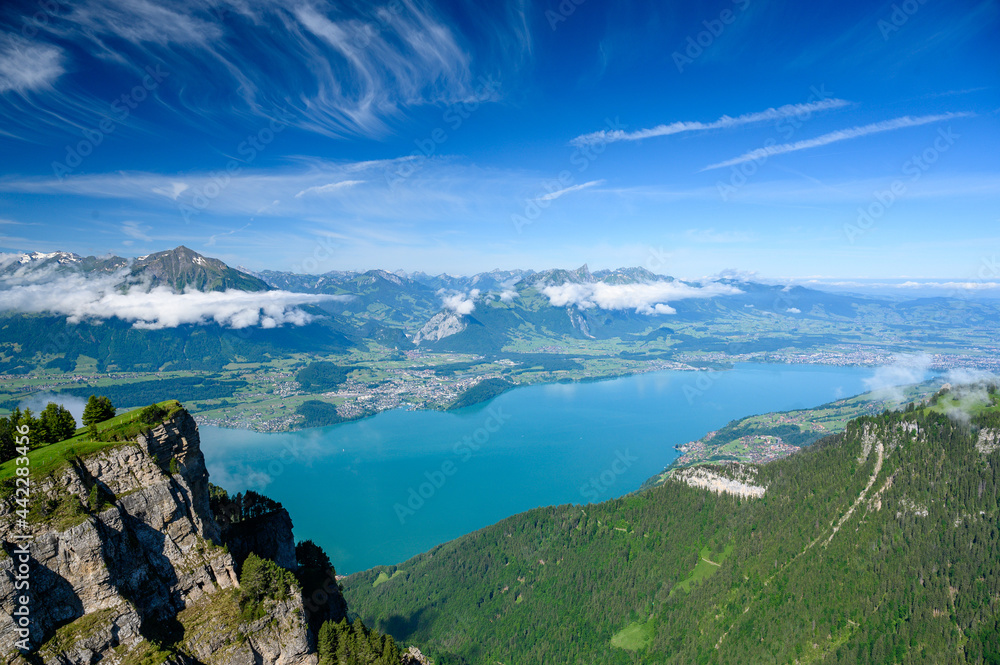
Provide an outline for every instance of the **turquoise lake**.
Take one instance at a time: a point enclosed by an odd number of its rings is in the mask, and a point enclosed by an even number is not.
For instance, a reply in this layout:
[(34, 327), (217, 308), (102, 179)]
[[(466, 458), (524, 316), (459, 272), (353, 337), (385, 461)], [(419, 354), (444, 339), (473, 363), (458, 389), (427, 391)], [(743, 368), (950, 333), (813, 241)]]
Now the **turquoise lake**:
[(327, 551), (340, 575), (380, 565), (399, 563), (423, 551), (511, 515), (539, 506), (601, 501), (631, 492), (677, 457), (673, 445), (694, 440), (736, 418), (754, 414), (814, 406), (866, 391), (864, 381), (874, 376), (874, 369), (830, 366), (743, 364), (724, 372), (665, 371), (597, 382), (529, 386), (509, 391), (489, 403), (452, 412), (391, 411), (360, 421), (290, 433), (267, 434), (202, 426), (202, 445), (212, 481), (232, 493), (253, 489), (281, 502), (292, 514), (296, 540), (313, 539)]

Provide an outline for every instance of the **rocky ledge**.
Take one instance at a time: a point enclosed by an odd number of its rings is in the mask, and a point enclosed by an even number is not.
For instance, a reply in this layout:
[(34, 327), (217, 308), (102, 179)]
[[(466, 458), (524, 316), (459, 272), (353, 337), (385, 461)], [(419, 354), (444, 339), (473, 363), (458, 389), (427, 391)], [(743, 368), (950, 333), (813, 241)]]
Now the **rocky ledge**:
[[(220, 540), (220, 529), (210, 509), (208, 477), (196, 424), (186, 410), (179, 409), (165, 421), (131, 441), (113, 443), (79, 456), (73, 450), (43, 477), (33, 477), (28, 525), (18, 523), (13, 497), (6, 496), (0, 509), (0, 606), (0, 663), (24, 662), (23, 645), (31, 647), (30, 662), (51, 665), (157, 662), (288, 664), (316, 664), (317, 658), (301, 593), (268, 605), (266, 619), (241, 623), (237, 606), (239, 584), (234, 559)], [(295, 567), (290, 521), (281, 535), (282, 566)], [(29, 616), (27, 628), (20, 628), (14, 611), (27, 595)], [(22, 587), (22, 560), (27, 562), (29, 588)], [(17, 539), (28, 532), (31, 541)]]

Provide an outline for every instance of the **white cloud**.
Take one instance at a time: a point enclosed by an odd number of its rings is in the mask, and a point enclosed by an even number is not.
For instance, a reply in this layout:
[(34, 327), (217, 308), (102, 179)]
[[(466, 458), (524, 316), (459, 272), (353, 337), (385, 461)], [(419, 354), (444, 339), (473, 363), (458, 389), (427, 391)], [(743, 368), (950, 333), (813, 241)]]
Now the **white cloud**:
[(737, 268), (728, 268), (706, 278), (709, 281), (715, 281), (724, 279), (745, 282), (760, 282), (762, 279), (761, 275), (756, 271), (736, 269)]
[(791, 307), (786, 310), (786, 313), (791, 314), (801, 314), (801, 310), (799, 308)]
[(64, 71), (62, 64), (63, 57), (60, 49), (52, 45), (35, 43), (11, 34), (0, 34), (0, 93), (12, 91), (22, 94), (49, 87)]
[(150, 226), (141, 224), (140, 222), (134, 221), (124, 221), (122, 224), (122, 232), (127, 236), (131, 238), (146, 241), (151, 241), (151, 237), (146, 232), (152, 229)]
[(661, 282), (630, 284), (608, 284), (601, 282), (592, 283), (568, 283), (543, 287), (541, 291), (549, 300), (551, 305), (559, 307), (574, 305), (582, 309), (594, 307), (609, 310), (633, 310), (637, 313), (648, 314), (673, 314), (677, 311), (668, 305), (668, 301), (692, 298), (708, 298), (720, 295), (730, 295), (742, 293), (740, 289), (732, 286), (716, 283), (711, 283), (704, 286), (696, 286), (675, 282)]
[(704, 167), (702, 171), (726, 167), (754, 160), (760, 160), (771, 156), (823, 146), (833, 143), (897, 129), (919, 126), (939, 121), (971, 116), (971, 113), (947, 113), (914, 117), (907, 116), (831, 132), (812, 139), (806, 139), (790, 143), (762, 147), (731, 159)]
[(960, 298), (967, 297), (991, 297), (1000, 294), (1000, 281), (910, 281), (852, 280), (822, 279), (805, 279), (796, 282), (814, 288), (836, 291), (848, 291), (897, 294), (903, 294), (907, 297), (930, 294), (937, 296)]
[(1000, 282), (970, 282), (972, 281), (958, 282), (953, 281), (945, 282), (922, 282), (909, 281), (896, 285), (887, 285), (905, 289), (935, 288), (951, 290), (988, 290), (1000, 288)]
[(920, 383), (925, 379), (932, 363), (932, 357), (926, 354), (908, 354), (895, 356), (893, 364), (877, 368), (872, 377), (864, 379), (863, 383), (868, 391), (875, 393), (876, 397), (901, 401), (904, 397), (901, 387)]
[(183, 182), (171, 181), (168, 186), (162, 187), (153, 187), (152, 190), (154, 193), (162, 195), (176, 201), (183, 192), (189, 189), (189, 185)]
[[(13, 252), (8, 253), (0, 252), (0, 271), (6, 268), (22, 261), (24, 254)], [(0, 280), (4, 279), (4, 276), (0, 276)]]
[(605, 180), (596, 180), (580, 184), (567, 187), (566, 188), (550, 192), (536, 199), (538, 201), (549, 201), (557, 199), (566, 194), (584, 189), (590, 187), (603, 184)]
[(18, 406), (23, 410), (29, 407), (36, 415), (40, 412), (51, 402), (61, 405), (72, 413), (77, 422), (78, 426), (82, 426), (82, 422), (83, 412), (87, 402), (81, 398), (69, 395), (60, 394), (49, 392), (40, 392), (32, 395), (21, 401)]
[(467, 315), (473, 312), (475, 308), (475, 300), (480, 296), (480, 289), (473, 289), (467, 293), (459, 292), (449, 292), (442, 289), (437, 292), (442, 300), (442, 304), (444, 308), (460, 315)]
[(780, 107), (733, 117), (724, 115), (717, 120), (707, 123), (695, 121), (680, 121), (631, 132), (620, 130), (609, 131), (604, 130), (579, 136), (570, 142), (575, 145), (599, 144), (620, 141), (632, 141), (687, 132), (736, 127), (748, 124), (778, 120), (789, 117), (804, 116), (814, 112), (847, 106), (850, 102), (839, 99), (826, 99), (810, 103), (785, 105)]
[[(112, 87), (129, 75), (144, 76), (143, 67), (154, 62), (179, 83), (158, 89), (155, 103), (168, 107), (208, 134), (219, 123), (276, 120), (330, 136), (385, 136), (399, 128), (400, 117), (418, 105), (494, 101), (502, 97), (499, 81), (514, 82), (532, 46), (523, 2), (480, 6), (475, 21), (464, 21), (465, 11), (422, 1), (311, 0), (307, 2), (185, 1), (164, 3), (151, 0), (82, 0), (60, 4), (58, 12), (30, 25), (38, 30), (35, 54), (15, 54), (0, 72), (0, 86), (48, 87), (39, 106), (0, 103), (0, 114), (12, 119), (0, 131), (25, 137), (52, 131), (67, 131), (74, 134), (97, 113), (106, 111), (107, 101), (74, 86), (48, 86), (65, 69), (72, 76), (79, 67), (70, 67), (72, 54), (88, 53), (110, 69), (120, 68), (121, 79), (108, 72)], [(40, 57), (49, 53), (62, 56), (67, 62)], [(487, 85), (481, 74), (497, 78)], [(220, 107), (220, 96), (230, 101)]]
[(997, 376), (986, 371), (969, 368), (956, 368), (948, 371), (945, 378), (947, 382), (951, 384), (951, 395), (958, 400), (959, 404), (954, 406), (948, 405), (944, 411), (948, 417), (966, 425), (970, 423), (973, 411), (977, 405), (987, 405), (991, 403), (991, 399), (987, 389), (988, 384), (996, 384)]
[(509, 303), (519, 296), (518, 292), (512, 289), (505, 289), (499, 293), (499, 298), (501, 302)]
[(300, 198), (304, 195), (310, 193), (323, 194), (354, 186), (366, 182), (361, 180), (346, 180), (335, 182), (324, 185), (310, 187), (298, 192), (294, 198)]
[(242, 462), (227, 464), (221, 460), (209, 462), (211, 476), (213, 483), (218, 482), (220, 487), (262, 490), (266, 489), (273, 481), (272, 476), (266, 472), (258, 470)]
[(996, 381), (998, 377), (993, 373), (987, 371), (974, 368), (953, 368), (948, 370), (945, 376), (945, 381), (956, 386), (987, 383)]
[(121, 292), (123, 273), (109, 276), (92, 278), (77, 274), (57, 277), (44, 283), (23, 282), (0, 292), (0, 309), (22, 312), (50, 312), (68, 317), (70, 323), (115, 318), (134, 323), (133, 327), (143, 329), (173, 328), (181, 325), (214, 323), (229, 328), (261, 327), (272, 328), (284, 325), (306, 325), (316, 318), (297, 307), (298, 305), (347, 299), (351, 296), (291, 293), (284, 291), (250, 292), (231, 290), (220, 292), (176, 292), (165, 286), (146, 290), (135, 284), (126, 292)]

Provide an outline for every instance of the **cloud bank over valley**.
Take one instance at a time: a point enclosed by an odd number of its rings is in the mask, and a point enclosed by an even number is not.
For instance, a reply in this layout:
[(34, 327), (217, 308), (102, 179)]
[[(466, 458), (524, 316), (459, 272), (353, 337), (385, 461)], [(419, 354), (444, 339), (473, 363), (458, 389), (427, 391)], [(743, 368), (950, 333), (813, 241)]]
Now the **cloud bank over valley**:
[(19, 279), (4, 278), (0, 295), (0, 312), (40, 313), (45, 312), (66, 316), (70, 323), (90, 322), (116, 318), (129, 322), (138, 329), (164, 329), (189, 324), (201, 325), (214, 323), (224, 327), (237, 329), (250, 327), (273, 328), (285, 325), (302, 326), (310, 323), (318, 317), (303, 310), (298, 306), (323, 302), (348, 300), (351, 296), (295, 293), (280, 290), (256, 292), (236, 290), (205, 292), (190, 290), (180, 293), (166, 286), (148, 287), (145, 282), (127, 283), (125, 271), (106, 276), (58, 275), (42, 281), (38, 275), (26, 275)]
[(551, 305), (560, 307), (574, 305), (582, 309), (594, 307), (609, 310), (633, 310), (637, 313), (646, 314), (673, 314), (677, 311), (667, 303), (672, 300), (680, 300), (690, 298), (708, 298), (720, 295), (735, 295), (743, 292), (730, 284), (711, 283), (704, 286), (697, 286), (674, 282), (662, 282), (631, 284), (609, 284), (601, 282), (593, 283), (567, 283), (543, 287), (541, 291), (549, 300)]

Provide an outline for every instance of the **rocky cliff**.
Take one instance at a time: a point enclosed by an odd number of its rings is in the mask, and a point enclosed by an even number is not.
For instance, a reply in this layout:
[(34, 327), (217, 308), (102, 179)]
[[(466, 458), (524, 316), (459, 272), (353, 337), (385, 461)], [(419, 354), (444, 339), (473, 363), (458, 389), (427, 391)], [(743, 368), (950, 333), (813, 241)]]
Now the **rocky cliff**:
[[(158, 662), (288, 664), (317, 662), (306, 620), (306, 608), (300, 593), (284, 601), (269, 604), (266, 618), (242, 623), (238, 609), (239, 584), (232, 555), (220, 542), (220, 530), (210, 510), (208, 478), (195, 421), (181, 408), (163, 422), (130, 442), (108, 444), (80, 455), (72, 449), (42, 477), (32, 476), (30, 513), (27, 526), (16, 523), (15, 505), (9, 496), (0, 507), (0, 535), (5, 553), (0, 553), (0, 653), (4, 662), (18, 662), (18, 629), (13, 612), (20, 596), (28, 593), (30, 617), (27, 633), (32, 662), (49, 664)], [(294, 566), (294, 547), (289, 524), (281, 550), (285, 565)], [(30, 591), (16, 587), (22, 558), (28, 559)], [(17, 535), (27, 532), (32, 536), (25, 555), (17, 553)]]
[(996, 429), (982, 428), (979, 433), (976, 447), (979, 452), (986, 455), (1000, 448), (1000, 429)]

